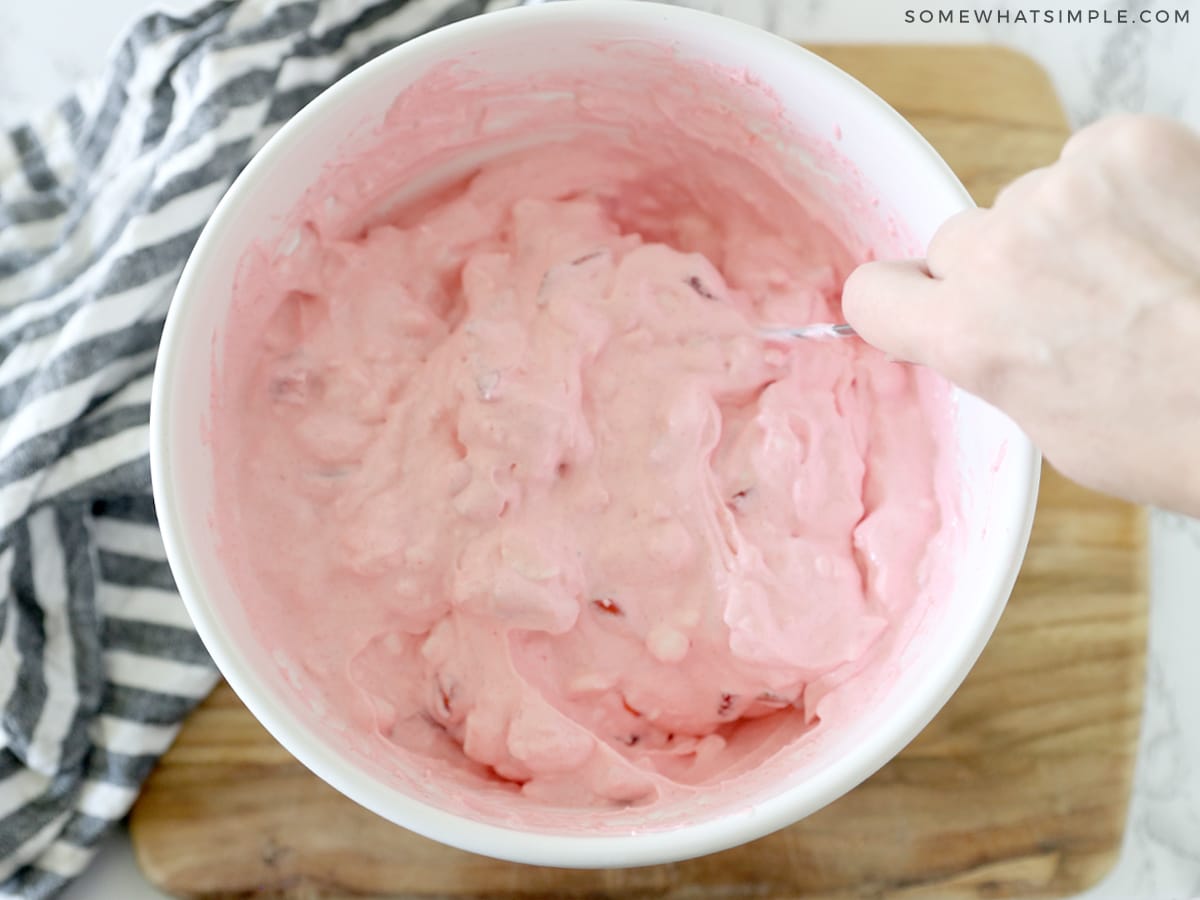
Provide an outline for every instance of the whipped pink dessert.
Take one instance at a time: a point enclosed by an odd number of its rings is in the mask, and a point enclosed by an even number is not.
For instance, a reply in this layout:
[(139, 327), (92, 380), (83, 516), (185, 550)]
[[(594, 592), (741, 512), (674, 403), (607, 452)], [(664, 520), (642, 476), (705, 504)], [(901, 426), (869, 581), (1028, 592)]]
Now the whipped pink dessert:
[[(499, 86), (483, 90), (457, 70), (436, 72), (400, 97), (387, 127), (310, 192), (285, 240), (247, 255), (213, 411), (222, 540), (234, 559), (243, 601), (264, 642), (316, 692), (330, 722), (373, 759), (421, 759), (439, 771), (543, 805), (595, 808), (645, 804), (732, 779), (821, 727), (826, 715), (854, 714), (847, 687), (868, 685), (930, 605), (931, 553), (947, 514), (937, 491), (943, 387), (855, 340), (769, 342), (761, 327), (840, 320), (839, 285), (871, 248), (823, 205), (822, 191), (792, 175), (783, 151), (727, 108), (719, 91), (749, 91), (729, 75), (690, 69), (651, 98), (644, 86), (561, 81), (565, 107), (540, 109)], [(522, 105), (535, 109), (513, 134), (570, 119), (581, 131), (498, 153), (401, 203), (395, 192), (425, 168), (504, 137), (494, 122)]]

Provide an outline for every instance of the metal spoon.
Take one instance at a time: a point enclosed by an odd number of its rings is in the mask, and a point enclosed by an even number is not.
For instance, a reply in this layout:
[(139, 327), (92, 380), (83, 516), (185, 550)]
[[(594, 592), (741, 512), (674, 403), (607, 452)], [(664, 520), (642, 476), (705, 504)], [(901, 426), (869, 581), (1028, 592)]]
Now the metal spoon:
[(799, 327), (767, 328), (760, 329), (760, 333), (764, 338), (779, 340), (799, 339), (812, 340), (843, 339), (857, 336), (856, 331), (849, 324), (817, 323)]

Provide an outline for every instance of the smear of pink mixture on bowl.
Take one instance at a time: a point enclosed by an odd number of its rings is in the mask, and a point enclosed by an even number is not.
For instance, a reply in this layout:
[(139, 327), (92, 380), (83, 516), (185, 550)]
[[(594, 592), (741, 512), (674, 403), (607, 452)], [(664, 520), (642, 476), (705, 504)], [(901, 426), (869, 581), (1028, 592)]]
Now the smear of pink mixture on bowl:
[[(791, 150), (769, 131), (770, 100), (727, 73), (668, 65), (661, 85), (557, 78), (535, 86), (488, 84), (457, 67), (436, 71), (401, 95), (387, 124), (308, 193), (284, 239), (247, 252), (213, 409), (220, 529), (244, 602), (265, 646), (304, 670), (337, 720), (378, 756), (419, 756), (543, 804), (589, 808), (643, 804), (733, 778), (821, 725), (843, 687), (882, 676), (882, 651), (927, 611), (934, 574), (930, 551), (950, 518), (938, 491), (944, 386), (856, 341), (769, 342), (760, 327), (840, 320), (839, 285), (872, 248), (845, 220), (870, 209), (848, 188), (796, 165)], [(418, 176), (472, 154), (479, 158), (413, 199), (394, 200)]]

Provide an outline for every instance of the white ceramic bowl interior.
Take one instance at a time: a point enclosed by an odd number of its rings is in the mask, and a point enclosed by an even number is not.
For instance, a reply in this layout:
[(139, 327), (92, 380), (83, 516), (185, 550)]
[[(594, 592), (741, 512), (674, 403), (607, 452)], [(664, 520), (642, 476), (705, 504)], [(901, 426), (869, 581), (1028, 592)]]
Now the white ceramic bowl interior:
[(470, 52), (472, 67), (505, 77), (536, 72), (543, 67), (609, 65), (594, 49), (603, 42), (638, 38), (672, 46), (679, 55), (745, 71), (776, 94), (792, 123), (805, 134), (840, 135), (837, 149), (854, 163), (885, 213), (892, 212), (922, 247), (942, 221), (971, 202), (947, 166), (902, 118), (864, 87), (826, 62), (780, 38), (717, 16), (649, 3), (581, 0), (504, 11), (450, 26), (400, 46), (333, 86), (292, 120), (263, 148), (227, 194), (202, 234), (180, 282), (162, 340), (152, 399), (151, 449), (154, 492), (170, 564), (197, 629), (222, 672), (252, 712), (299, 760), (340, 791), (382, 816), (433, 839), (481, 853), (522, 862), (575, 867), (641, 865), (690, 857), (751, 840), (810, 814), (854, 787), (891, 758), (927, 724), (964, 678), (988, 639), (1012, 588), (1026, 546), (1036, 495), (1040, 459), (1028, 440), (1005, 416), (967, 394), (954, 397), (965, 528), (953, 588), (897, 676), (886, 701), (838, 734), (815, 745), (802, 767), (769, 789), (698, 812), (694, 822), (666, 829), (628, 829), (622, 833), (538, 833), (459, 815), (400, 791), (359, 761), (340, 753), (310, 708), (298, 702), (249, 627), (222, 563), (213, 526), (213, 474), (206, 431), (212, 394), (212, 374), (220, 364), (221, 340), (239, 257), (251, 242), (278, 235), (289, 211), (343, 144), (336, 136), (364, 133), (380, 121), (399, 91), (438, 63)]

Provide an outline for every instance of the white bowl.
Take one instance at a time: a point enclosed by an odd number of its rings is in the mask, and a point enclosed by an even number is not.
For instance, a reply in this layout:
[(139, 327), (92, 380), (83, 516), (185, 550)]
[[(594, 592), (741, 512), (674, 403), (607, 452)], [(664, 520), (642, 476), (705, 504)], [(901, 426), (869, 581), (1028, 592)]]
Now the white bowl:
[(922, 248), (942, 221), (971, 203), (965, 191), (935, 151), (888, 105), (840, 70), (783, 39), (717, 16), (649, 3), (577, 0), (486, 15), (438, 30), (394, 49), (335, 84), (295, 117), (261, 150), (225, 196), (205, 228), (181, 278), (163, 334), (152, 396), (151, 457), (155, 500), (171, 568), (196, 628), (221, 671), (252, 713), (301, 762), (344, 794), (389, 820), (446, 844), (513, 861), (572, 867), (631, 866), (683, 859), (746, 842), (801, 819), (849, 791), (898, 753), (939, 711), (976, 661), (1008, 599), (1027, 543), (1035, 504), (1040, 458), (1025, 436), (1002, 414), (968, 394), (953, 395), (963, 525), (952, 588), (897, 671), (886, 702), (877, 704), (832, 738), (815, 743), (793, 774), (770, 787), (698, 811), (694, 820), (668, 828), (631, 828), (615, 833), (544, 833), (457, 813), (403, 792), (360, 761), (338, 750), (317, 718), (297, 700), (251, 631), (221, 560), (213, 519), (213, 471), (206, 431), (237, 262), (250, 242), (279, 234), (286, 214), (339, 149), (339, 138), (378, 124), (399, 91), (440, 62), (470, 54), (472, 67), (506, 76), (554, 64), (586, 64), (604, 40), (639, 38), (671, 45), (679, 55), (739, 70), (774, 92), (795, 128), (811, 135), (838, 136), (837, 149), (853, 163), (878, 200), (882, 215), (892, 214)]

